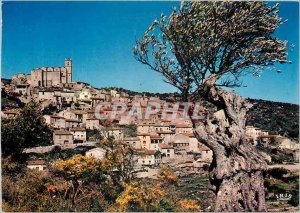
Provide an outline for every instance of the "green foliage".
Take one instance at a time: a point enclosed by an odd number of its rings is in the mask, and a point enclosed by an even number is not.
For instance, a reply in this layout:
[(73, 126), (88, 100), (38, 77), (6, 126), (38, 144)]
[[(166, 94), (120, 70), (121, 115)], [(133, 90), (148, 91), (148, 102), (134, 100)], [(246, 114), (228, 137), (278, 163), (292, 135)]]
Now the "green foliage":
[(1, 102), (2, 106), (7, 106), (12, 105), (17, 106), (17, 102), (8, 98), (1, 98)]
[(19, 161), (15, 161), (11, 156), (6, 156), (8, 157), (2, 157), (1, 161), (2, 161), (1, 167), (2, 169), (2, 174), (3, 176), (7, 175), (8, 176), (12, 176), (12, 177), (18, 174), (23, 173), (26, 167), (25, 163), (20, 163), (20, 158)]
[(206, 171), (210, 170), (209, 169), (209, 164), (204, 164), (203, 166), (203, 170)]
[[(140, 180), (133, 177), (125, 183), (123, 173), (117, 171), (119, 163), (122, 163), (123, 156), (118, 151), (114, 153), (109, 152), (104, 161), (98, 161), (92, 158), (79, 155), (75, 155), (69, 159), (55, 161), (47, 172), (41, 172), (24, 168), (21, 170), (15, 170), (17, 165), (11, 162), (10, 159), (4, 160), (4, 168), (16, 171), (14, 175), (10, 175), (6, 172), (3, 173), (2, 181), (3, 193), (3, 211), (23, 211), (30, 212), (34, 211), (61, 212), (78, 211), (83, 212), (92, 211), (96, 212), (111, 211), (165, 211), (169, 212), (174, 211), (199, 211), (201, 203), (199, 199), (195, 199), (187, 196), (177, 189), (178, 180), (171, 169), (164, 167), (161, 168), (158, 180), (152, 180), (146, 179)], [(114, 150), (119, 150), (120, 146), (108, 141), (107, 146)], [(120, 156), (115, 156), (118, 152)]]
[(272, 164), (282, 164), (284, 162), (294, 162), (293, 153), (292, 151), (279, 149), (277, 148), (272, 148), (264, 146), (257, 146), (257, 150), (261, 152), (264, 152), (271, 156)]
[(137, 130), (137, 126), (134, 124), (130, 124), (132, 125), (121, 125), (118, 127), (122, 128), (124, 132), (124, 136), (127, 137), (136, 137)]
[(291, 192), (292, 197), (291, 200), (288, 201), (288, 203), (294, 206), (299, 206), (299, 181), (297, 181), (297, 183), (293, 188)]
[(87, 140), (88, 140), (102, 141), (103, 140), (103, 136), (99, 130), (95, 129), (91, 130), (92, 129), (87, 129), (86, 133), (87, 135)]
[(102, 162), (103, 165), (106, 171), (111, 174), (112, 180), (117, 184), (123, 182), (129, 182), (133, 179), (135, 174), (134, 171), (135, 160), (134, 159), (134, 151), (132, 147), (125, 144), (114, 141), (112, 138), (108, 138), (108, 139), (103, 141), (103, 145), (106, 146), (106, 151), (107, 149), (106, 155)]
[[(14, 177), (7, 176), (3, 176), (3, 185), (2, 189), (3, 201), (6, 202), (6, 208), (8, 208), (3, 210), (6, 211), (41, 211), (46, 203), (48, 205), (51, 198), (46, 195), (46, 188), (45, 184), (52, 181), (49, 176), (44, 175), (37, 171), (30, 171), (30, 170), (22, 174), (20, 174)], [(56, 205), (54, 199), (52, 205)], [(48, 197), (49, 201), (46, 201)]]
[(288, 170), (284, 168), (273, 168), (268, 170), (268, 174), (277, 179), (282, 179), (282, 177), (288, 173)]
[(265, 186), (267, 190), (267, 193), (273, 193), (278, 194), (280, 193), (285, 194), (287, 193), (292, 195), (291, 199), (287, 202), (291, 205), (296, 206), (300, 205), (299, 204), (299, 177), (298, 173), (294, 173), (284, 168), (273, 168), (268, 170), (267, 174), (268, 174), (265, 182)]
[(59, 111), (57, 107), (52, 105), (53, 104), (49, 104), (46, 108), (43, 109), (42, 113), (45, 115), (52, 115), (56, 112), (60, 112)]
[[(107, 149), (106, 157), (101, 162), (91, 157), (85, 157), (81, 155), (75, 155), (66, 160), (57, 160), (51, 170), (52, 173), (68, 182), (70, 182), (71, 186), (69, 190), (70, 192), (71, 207), (74, 209), (82, 205), (78, 202), (78, 198), (80, 191), (84, 190), (92, 184), (100, 187), (99, 191), (104, 199), (110, 203), (114, 201), (124, 189), (123, 183), (129, 183), (134, 178), (133, 169), (133, 150), (129, 147), (120, 145), (111, 139), (109, 139), (103, 142)], [(98, 201), (94, 200), (93, 204), (97, 206)]]
[(82, 212), (87, 211), (92, 211), (99, 212), (103, 211), (109, 207), (109, 203), (103, 197), (100, 186), (98, 185), (89, 184), (82, 187), (76, 198), (81, 205), (74, 206), (70, 198), (72, 191), (70, 187), (70, 184), (63, 179), (53, 176), (50, 172), (49, 174), (33, 170), (27, 170), (27, 171), (14, 177), (4, 175), (2, 181), (3, 211), (39, 212), (61, 212), (78, 211)]
[(5, 78), (1, 78), (1, 81), (5, 84), (11, 84), (12, 80), (10, 79)]
[(1, 125), (1, 133), (2, 139), (1, 143), (2, 147), (2, 154), (5, 156), (11, 155), (15, 156), (20, 154), (24, 148), (27, 148), (51, 144), (52, 138), (52, 133), (49, 127), (45, 122), (42, 114), (39, 107), (36, 103), (27, 103), (20, 111), (15, 118), (3, 119)]
[(240, 77), (247, 73), (251, 73), (255, 76), (259, 76), (259, 73), (266, 69), (280, 72), (274, 66), (276, 62), (283, 63), (287, 63), (287, 53), (286, 49), (287, 41), (282, 41), (274, 36), (273, 34), (282, 22), (278, 12), (278, 4), (270, 6), (263, 2), (259, 2), (215, 1), (211, 2), (199, 1), (184, 1), (179, 9), (174, 8), (173, 12), (168, 16), (163, 14), (159, 20), (154, 20), (133, 49), (133, 53), (136, 59), (142, 63), (148, 66), (153, 70), (160, 73), (165, 77), (166, 81), (178, 89), (181, 93), (184, 100), (186, 100), (190, 94), (196, 93), (205, 84), (210, 84), (214, 86), (222, 86), (233, 87), (241, 85)]

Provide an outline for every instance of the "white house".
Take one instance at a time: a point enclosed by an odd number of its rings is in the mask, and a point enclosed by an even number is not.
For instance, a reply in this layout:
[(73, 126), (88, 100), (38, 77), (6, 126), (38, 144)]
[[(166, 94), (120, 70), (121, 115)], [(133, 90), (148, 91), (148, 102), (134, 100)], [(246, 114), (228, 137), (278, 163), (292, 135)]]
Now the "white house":
[(70, 129), (70, 131), (73, 135), (74, 144), (75, 143), (82, 143), (86, 142), (86, 130), (83, 128), (74, 128)]
[(213, 154), (212, 150), (207, 147), (203, 145), (203, 146), (200, 147), (201, 159), (202, 162), (206, 162), (211, 163), (213, 159)]
[(151, 123), (140, 123), (142, 124), (138, 124), (137, 127), (137, 132), (140, 133), (144, 133), (148, 134), (146, 133), (151, 133), (155, 132), (155, 125)]
[(28, 161), (27, 164), (27, 168), (40, 171), (44, 171), (47, 168), (46, 163), (46, 162), (42, 160), (39, 160), (35, 161)]
[(124, 138), (123, 141), (124, 142), (130, 145), (134, 148), (137, 149), (141, 149), (142, 147), (141, 148), (141, 143), (140, 138), (136, 137), (131, 137), (129, 138)]
[(181, 124), (177, 124), (175, 128), (175, 132), (176, 134), (185, 133), (193, 133), (193, 129), (191, 125)]
[(89, 90), (85, 89), (81, 90), (80, 91), (80, 92), (76, 94), (77, 100), (80, 101), (91, 101), (92, 94), (91, 94)]
[(157, 135), (150, 135), (150, 145), (149, 149), (152, 150), (158, 150), (159, 148), (159, 144), (163, 143), (164, 142), (162, 137), (161, 137)]
[(189, 136), (182, 134), (176, 134), (173, 138), (173, 139), (172, 143), (174, 148), (175, 148), (175, 153), (177, 154), (181, 153), (179, 154), (185, 154), (190, 151), (190, 146), (189, 148), (190, 143), (190, 139)]
[(161, 162), (161, 155), (160, 151), (154, 150), (142, 149), (137, 151), (137, 165), (140, 166), (155, 166), (160, 164)]
[(38, 94), (38, 98), (41, 100), (54, 100), (54, 91), (44, 90), (40, 90)]
[(158, 149), (161, 153), (162, 158), (174, 158), (175, 154), (174, 152), (174, 148), (171, 146), (163, 143), (158, 145), (159, 147), (159, 149)]
[(253, 126), (246, 126), (246, 136), (250, 139), (252, 140), (254, 145), (257, 145), (257, 141), (258, 137), (265, 136), (269, 135), (268, 134), (268, 132), (260, 129)]
[(55, 128), (58, 129), (62, 129), (66, 128), (66, 123), (65, 118), (57, 115), (51, 115), (50, 118), (50, 125)]
[(169, 130), (167, 131), (156, 131), (157, 134), (164, 139), (165, 142), (167, 143), (171, 141), (172, 141), (173, 137), (175, 134), (175, 132)]
[(105, 156), (106, 152), (106, 150), (99, 147), (97, 148), (95, 148), (87, 151), (85, 154), (86, 157), (92, 157), (98, 160), (102, 160)]
[(89, 129), (93, 130), (95, 129), (99, 130), (100, 128), (100, 121), (98, 119), (94, 118), (87, 118), (85, 124), (86, 124), (86, 128)]

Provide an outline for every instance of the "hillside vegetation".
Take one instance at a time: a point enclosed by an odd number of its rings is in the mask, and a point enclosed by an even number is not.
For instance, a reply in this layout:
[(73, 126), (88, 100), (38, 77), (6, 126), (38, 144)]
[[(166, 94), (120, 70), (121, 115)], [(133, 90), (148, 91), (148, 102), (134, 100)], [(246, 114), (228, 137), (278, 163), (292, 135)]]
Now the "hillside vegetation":
[(247, 125), (251, 125), (268, 131), (271, 134), (279, 134), (291, 138), (298, 139), (299, 135), (299, 105), (287, 103), (275, 102), (270, 101), (253, 99), (248, 99), (254, 106), (248, 111), (247, 116)]

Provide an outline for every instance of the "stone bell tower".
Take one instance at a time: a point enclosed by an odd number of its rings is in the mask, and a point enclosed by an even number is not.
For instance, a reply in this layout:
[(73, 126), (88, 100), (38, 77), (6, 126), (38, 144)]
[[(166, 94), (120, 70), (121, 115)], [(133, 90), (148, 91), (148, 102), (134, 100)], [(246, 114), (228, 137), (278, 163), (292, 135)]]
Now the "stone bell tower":
[(66, 76), (67, 74), (66, 82), (68, 83), (72, 82), (72, 60), (70, 58), (66, 58), (65, 61), (65, 65), (64, 65), (67, 71)]

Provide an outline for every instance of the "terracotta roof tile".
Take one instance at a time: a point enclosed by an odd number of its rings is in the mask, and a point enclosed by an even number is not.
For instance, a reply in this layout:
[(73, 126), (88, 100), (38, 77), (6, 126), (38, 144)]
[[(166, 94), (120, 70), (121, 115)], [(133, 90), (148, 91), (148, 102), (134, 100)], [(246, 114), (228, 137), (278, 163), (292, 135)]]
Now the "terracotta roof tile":
[(161, 134), (176, 134), (172, 131), (156, 131), (156, 133)]
[(36, 161), (27, 161), (27, 164), (30, 165), (46, 165), (46, 162), (42, 160), (38, 160)]
[(140, 149), (136, 151), (138, 152), (136, 153), (143, 155), (143, 154), (146, 155), (153, 155), (159, 151), (155, 150), (151, 150), (145, 149)]
[(150, 135), (150, 139), (163, 139), (163, 138), (157, 135)]
[(165, 149), (173, 149), (173, 147), (167, 144), (162, 143), (158, 145), (160, 148)]

